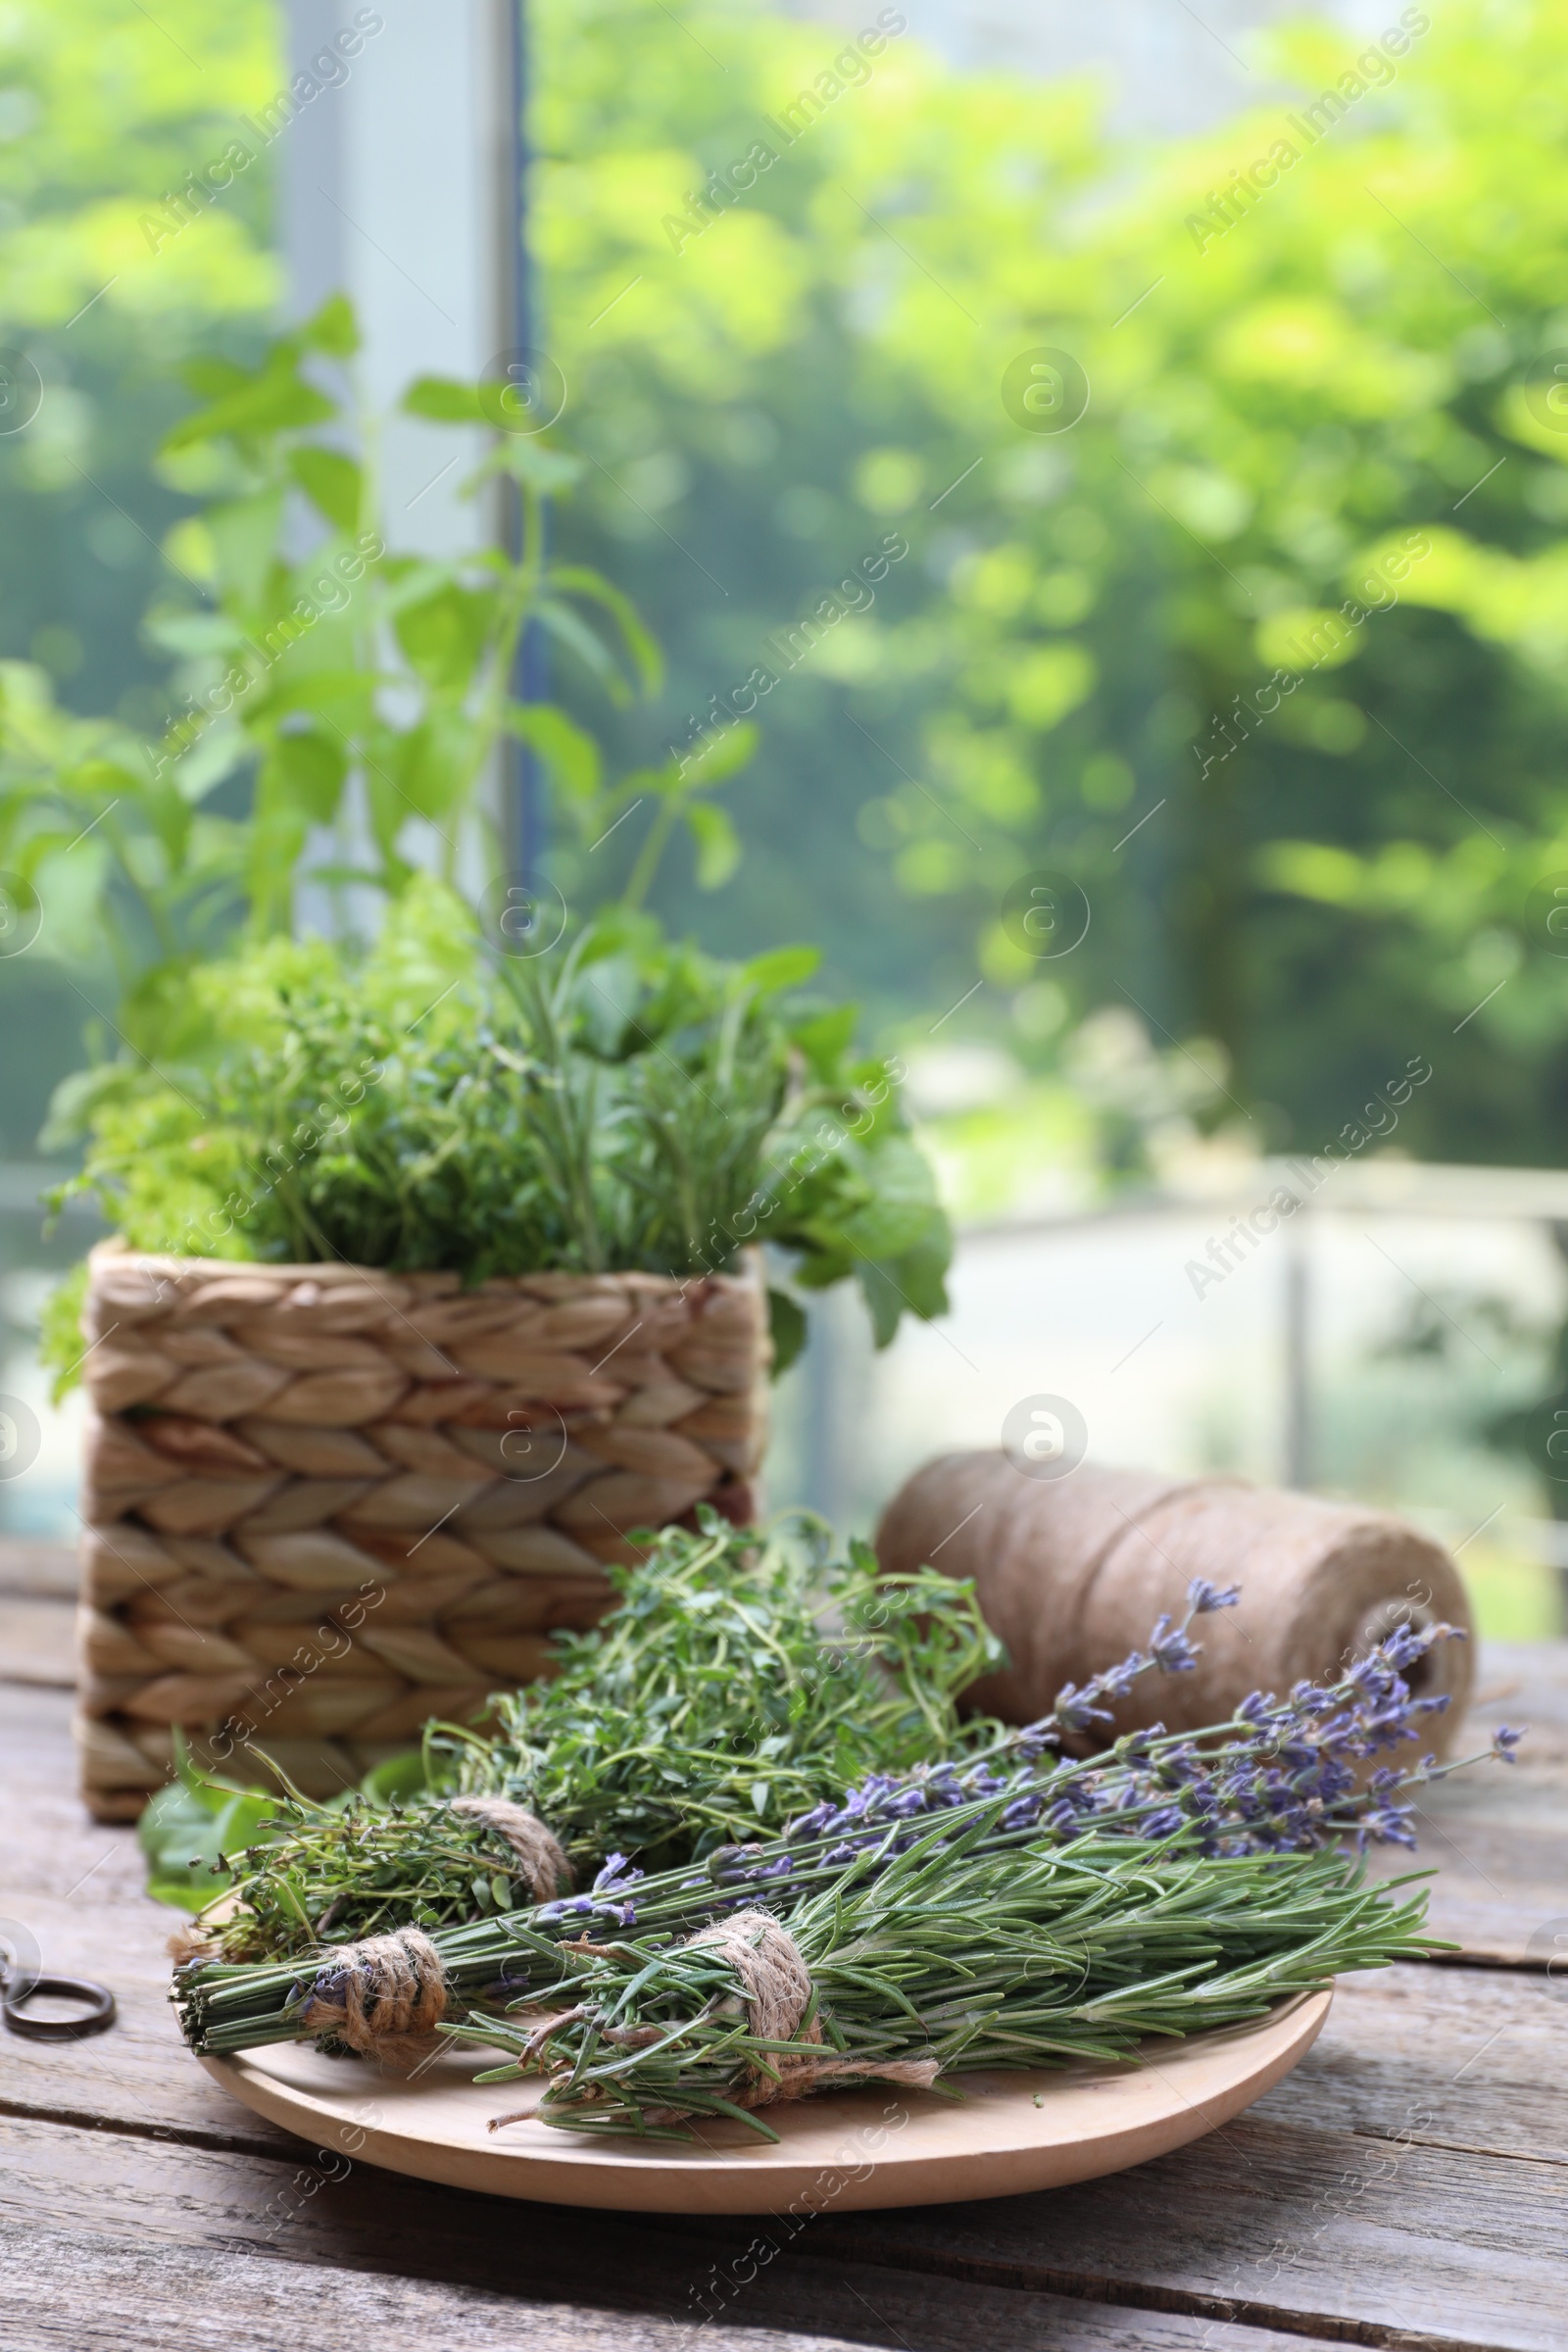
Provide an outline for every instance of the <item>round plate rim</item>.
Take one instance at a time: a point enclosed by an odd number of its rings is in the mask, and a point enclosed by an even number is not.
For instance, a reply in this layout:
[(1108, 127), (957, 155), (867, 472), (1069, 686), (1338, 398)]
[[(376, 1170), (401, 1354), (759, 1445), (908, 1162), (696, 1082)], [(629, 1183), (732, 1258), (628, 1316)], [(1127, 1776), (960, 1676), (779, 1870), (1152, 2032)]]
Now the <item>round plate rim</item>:
[[(769, 2118), (783, 2132), (782, 2142), (701, 2148), (585, 2140), (525, 2124), (533, 2138), (423, 2133), (410, 2127), (423, 2102), (427, 2124), (441, 2106), (484, 2100), (487, 2121), (515, 2092), (449, 2077), (422, 2089), (399, 2077), (354, 2069), (316, 2087), (285, 2080), (278, 2070), (340, 2067), (296, 2043), (200, 2062), (217, 2082), (254, 2111), (317, 2145), (323, 2161), (363, 2162), (418, 2179), (549, 2204), (680, 2214), (773, 2214), (807, 2201), (808, 2210), (867, 2210), (1021, 2193), (1098, 2178), (1170, 2152), (1229, 2121), (1292, 2071), (1318, 2037), (1332, 2001), (1333, 1986), (1290, 2000), (1255, 2025), (1151, 2046), (1141, 2067), (956, 2077), (968, 2095), (962, 2108), (932, 2094), (876, 2084), (816, 2097)], [(386, 2119), (382, 2095), (408, 2110), (410, 2121)], [(893, 2138), (913, 2124), (914, 2138)]]

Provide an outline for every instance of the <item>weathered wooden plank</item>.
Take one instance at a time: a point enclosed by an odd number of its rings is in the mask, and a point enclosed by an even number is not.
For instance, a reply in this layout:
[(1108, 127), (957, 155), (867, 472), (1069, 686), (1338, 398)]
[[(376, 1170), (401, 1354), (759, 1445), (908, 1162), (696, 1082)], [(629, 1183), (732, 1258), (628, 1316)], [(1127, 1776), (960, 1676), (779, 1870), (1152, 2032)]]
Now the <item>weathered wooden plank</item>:
[(15, 1683), (33, 1683), (70, 1690), (75, 1680), (74, 1604), (62, 1598), (0, 1592), (0, 1679)]
[(0, 1538), (0, 1592), (40, 1595), (69, 1600), (75, 1598), (78, 1580), (78, 1564), (74, 1544), (13, 1536)]
[[(1207, 2142), (1118, 2179), (1050, 2197), (884, 2217), (823, 2218), (798, 2250), (891, 2269), (923, 2268), (1004, 2290), (1173, 2301), (1177, 2310), (1221, 2320), (1233, 2309), (1260, 2323), (1278, 2310), (1343, 2340), (1396, 2341), (1388, 2328), (1416, 2329), (1411, 2340), (1555, 2348), (1568, 2296), (1562, 2223), (1568, 2219), (1568, 2138), (1557, 2081), (1563, 2011), (1542, 1979), (1516, 1974), (1404, 1969), (1348, 1983), (1320, 2044), (1298, 2074)], [(50, 2053), (12, 2043), (5, 2053), (4, 2104), (15, 2107), (25, 2073), (34, 2114), (61, 2113), (193, 2137), (205, 2148), (310, 2154), (230, 2104), (169, 2040), (134, 2059), (112, 2037)], [(438, 2192), (372, 2174), (405, 2268), (424, 2198)], [(738, 2240), (728, 2225), (714, 2225), (706, 2293), (723, 2293)], [(588, 2217), (606, 2252), (635, 2224)], [(1342, 2334), (1365, 2319), (1378, 2323), (1372, 2338)], [(132, 2142), (127, 2160), (134, 2175), (150, 2152)], [(588, 2291), (570, 2266), (563, 2292)]]
[(0, 2226), (0, 2283), (7, 2352), (147, 2352), (171, 2342), (220, 2352), (275, 2352), (279, 2342), (307, 2341), (315, 2352), (363, 2352), (367, 2327), (389, 2327), (424, 2352), (613, 2345), (616, 2352), (706, 2352), (741, 2340), (755, 2352), (792, 2352), (846, 2342), (940, 2352), (1326, 2352), (1327, 2339), (1185, 2313), (944, 2277), (913, 2263), (892, 2270), (827, 2251), (789, 2243), (778, 2224), (744, 2224), (717, 2234), (490, 2199), (354, 2169), (332, 2180), (312, 2170), (31, 2126), (0, 2124), (0, 2149), (9, 2177)]
[[(198, 2247), (150, 2249), (92, 2238), (0, 2227), (0, 2281), (10, 2352), (143, 2352), (176, 2344), (185, 2352), (274, 2352), (283, 2343), (308, 2342), (315, 2352), (361, 2352), (373, 2341), (418, 2346), (421, 2352), (671, 2352), (686, 2339), (680, 2325), (555, 2302), (521, 2303), (468, 2288), (329, 2269), (317, 2270), (305, 2283), (296, 2266), (271, 2258), (246, 2259)], [(760, 2352), (825, 2352), (833, 2338), (767, 2329), (750, 2339)]]
[[(1568, 1762), (1568, 1641), (1530, 1643), (1487, 1643), (1479, 1657), (1476, 1690), (1467, 1721), (1471, 1735), (1479, 1729), (1488, 1734), (1498, 1723), (1530, 1727), (1530, 1746), (1543, 1761)], [(1462, 1743), (1453, 1752), (1469, 1752)]]
[[(488, 2217), (476, 2240), (457, 2228), (452, 2193), (359, 2172), (377, 2221), (365, 2231), (383, 2268), (419, 2278), (437, 2258), (418, 2234), (440, 2199), (444, 2240), (468, 2248), (454, 2278), (471, 2289), (510, 2286), (473, 2267), (490, 2235), (528, 2247), (529, 2283), (543, 2296), (540, 2264), (560, 2259), (562, 2297), (600, 2296), (607, 2263), (638, 2308), (682, 2311), (698, 2281), (716, 2329), (771, 2326), (785, 2273), (865, 2265), (864, 2299), (886, 2315), (888, 2335), (835, 2306), (779, 2322), (846, 2340), (944, 2344), (941, 2295), (952, 2294), (953, 2341), (975, 2341), (977, 2294), (1004, 2298), (984, 2329), (1003, 2343), (1258, 2345), (1258, 2329), (1282, 2321), (1289, 2339), (1555, 2349), (1568, 2291), (1561, 2252), (1568, 2166), (1557, 2082), (1563, 2011), (1551, 1980), (1518, 1971), (1408, 1968), (1347, 1984), (1313, 2057), (1249, 2116), (1189, 2150), (1112, 2181), (997, 2205), (821, 2220), (728, 2318), (724, 2298), (749, 2241), (725, 2224), (682, 2232), (686, 2302), (669, 2300), (672, 2254), (654, 2226), (456, 2198), (456, 2208)], [(69, 2230), (102, 2230), (106, 2204), (135, 2218), (133, 2235), (226, 2246), (237, 2180), (253, 2203), (294, 2143), (233, 2106), (180, 2052), (162, 1997), (169, 1914), (144, 1900), (133, 1837), (85, 1823), (70, 1780), (63, 1693), (13, 1687), (0, 1692), (0, 1871), (7, 1908), (32, 1925), (51, 1964), (110, 1976), (123, 2001), (123, 2027), (97, 2041), (55, 2048), (0, 2037), (0, 2102), (46, 2145), (94, 2148), (101, 2167), (68, 2166)], [(1465, 1824), (1516, 1945), (1525, 1923), (1496, 1848), (1522, 1820), (1560, 1875), (1565, 1811), (1545, 1770), (1493, 1772)], [(1065, 2291), (1072, 2328), (1109, 2301), (1108, 2335), (1072, 2334), (1046, 2298)], [(365, 2256), (359, 2242), (299, 2251), (297, 2259), (351, 2268)], [(913, 2277), (906, 2321), (887, 2301), (886, 2280)], [(1527, 1713), (1532, 1690), (1490, 1701), (1506, 1718)], [(182, 2188), (170, 2166), (217, 2167)], [(27, 2115), (94, 2123), (90, 2136)], [(102, 2177), (104, 2153), (117, 2151), (124, 2176)], [(349, 2214), (344, 2183), (332, 2185), (332, 2209)], [(14, 2213), (18, 2170), (0, 2207)], [(25, 2178), (41, 2171), (32, 2142)]]
[(192, 2135), (201, 2143), (287, 2150), (295, 2144), (273, 2127), (240, 2110), (185, 2056), (167, 1998), (171, 1964), (166, 1945), (181, 1915), (146, 1898), (144, 1865), (133, 1830), (91, 1823), (76, 1796), (68, 1729), (69, 1703), (59, 1691), (12, 1687), (0, 1689), (0, 1910), (32, 1936), (48, 1968), (108, 1982), (116, 1995), (120, 2016), (113, 2032), (79, 2043), (55, 2046), (0, 2034), (0, 2104), (11, 2111), (49, 2113), (86, 2124), (137, 2118), (146, 2129)]
[[(1459, 1945), (1463, 1957), (1503, 1964), (1543, 1966), (1556, 1931), (1568, 1925), (1568, 1767), (1526, 1761), (1506, 1773), (1495, 1767), (1456, 1778), (1429, 1795), (1416, 1818), (1420, 1862), (1439, 1870), (1430, 1904), (1433, 1933)], [(1398, 1866), (1385, 1857), (1379, 1864), (1385, 1875)]]
[(1249, 2114), (1181, 2152), (1125, 2176), (1058, 2192), (927, 2212), (825, 2218), (811, 2252), (895, 2267), (902, 2262), (981, 2283), (1091, 2294), (1106, 2291), (1176, 2309), (1261, 2318), (1357, 2343), (1507, 2346), (1510, 2352), (1560, 2352), (1568, 2304), (1568, 2167), (1373, 2135), (1327, 2133)]

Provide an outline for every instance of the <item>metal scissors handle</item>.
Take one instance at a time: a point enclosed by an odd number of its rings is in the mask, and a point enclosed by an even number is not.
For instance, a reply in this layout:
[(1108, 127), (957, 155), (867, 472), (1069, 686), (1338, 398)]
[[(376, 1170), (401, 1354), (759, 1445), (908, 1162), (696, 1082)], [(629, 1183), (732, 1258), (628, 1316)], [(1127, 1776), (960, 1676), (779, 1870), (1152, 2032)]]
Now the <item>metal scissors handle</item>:
[[(115, 2022), (117, 2011), (115, 1996), (107, 1987), (89, 1980), (60, 1975), (14, 1971), (0, 1963), (0, 2010), (7, 2030), (20, 2036), (50, 2042), (75, 2041), (105, 2031)], [(85, 2003), (82, 2015), (61, 2019), (46, 2019), (27, 2015), (24, 2006), (38, 1994)]]

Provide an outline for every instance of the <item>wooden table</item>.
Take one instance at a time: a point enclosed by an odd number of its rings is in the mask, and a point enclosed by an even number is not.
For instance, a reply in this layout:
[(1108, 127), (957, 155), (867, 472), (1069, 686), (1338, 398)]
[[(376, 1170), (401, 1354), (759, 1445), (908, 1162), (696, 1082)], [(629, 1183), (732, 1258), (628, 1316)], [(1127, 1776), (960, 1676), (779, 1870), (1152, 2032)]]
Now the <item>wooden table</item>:
[(164, 1997), (171, 1914), (145, 1900), (133, 1833), (89, 1825), (74, 1794), (69, 1741), (69, 1566), (58, 1554), (13, 1547), (0, 1560), (0, 1911), (27, 1926), (52, 1967), (108, 1979), (122, 2005), (118, 2030), (74, 2046), (0, 2037), (0, 2338), (7, 2352), (362, 2352), (369, 2337), (419, 2352), (514, 2352), (541, 2345), (657, 2352), (874, 2345), (913, 2352), (1301, 2352), (1330, 2345), (1558, 2352), (1568, 2341), (1568, 1987), (1545, 1974), (1555, 1936), (1568, 1943), (1568, 1644), (1488, 1652), (1477, 1728), (1502, 1719), (1535, 1727), (1513, 1772), (1488, 1767), (1435, 1798), (1423, 1843), (1440, 1865), (1434, 1923), (1462, 1955), (1345, 1982), (1320, 2043), (1297, 2074), (1239, 2120), (1170, 2158), (1068, 2191), (964, 2206), (816, 2219), (792, 2236), (774, 2224), (657, 2222), (530, 2206), (424, 2185), (309, 2150), (229, 2101), (181, 2049)]

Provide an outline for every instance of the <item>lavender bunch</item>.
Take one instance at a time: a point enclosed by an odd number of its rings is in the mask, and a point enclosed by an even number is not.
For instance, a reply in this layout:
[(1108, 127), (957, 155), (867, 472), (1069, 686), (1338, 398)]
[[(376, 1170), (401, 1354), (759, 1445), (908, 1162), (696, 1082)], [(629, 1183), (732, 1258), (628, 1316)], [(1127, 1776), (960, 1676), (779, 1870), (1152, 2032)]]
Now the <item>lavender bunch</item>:
[[(918, 1766), (900, 1777), (872, 1773), (837, 1803), (800, 1815), (774, 1839), (716, 1847), (701, 1862), (648, 1876), (613, 1852), (583, 1894), (436, 1932), (430, 1938), (444, 1971), (449, 2012), (461, 2001), (507, 2000), (554, 1975), (556, 1945), (575, 1935), (633, 1930), (673, 1938), (760, 1900), (783, 1917), (848, 1872), (885, 1869), (931, 1833), (956, 1840), (980, 1822), (987, 1852), (1121, 1839), (1207, 1860), (1275, 1857), (1342, 1841), (1413, 1843), (1403, 1792), (1458, 1768), (1426, 1757), (1408, 1773), (1382, 1766), (1363, 1782), (1358, 1765), (1419, 1737), (1418, 1721), (1446, 1702), (1414, 1697), (1400, 1672), (1451, 1629), (1399, 1630), (1332, 1687), (1298, 1684), (1286, 1700), (1253, 1692), (1227, 1722), (1180, 1738), (1152, 1727), (1086, 1760), (1064, 1754), (1066, 1741), (1110, 1720), (1109, 1707), (1146, 1674), (1189, 1672), (1197, 1654), (1189, 1632), (1195, 1619), (1237, 1598), (1198, 1579), (1180, 1624), (1162, 1616), (1147, 1646), (1078, 1689), (1069, 1684), (1046, 1718), (996, 1739), (974, 1761)], [(221, 2052), (311, 2036), (313, 2002), (333, 1997), (333, 1986), (304, 1957), (248, 1966), (195, 1960), (176, 1972), (173, 1995), (187, 2038), (199, 2052)], [(1501, 1728), (1492, 1751), (1507, 1762), (1520, 1735)]]
[[(786, 1837), (836, 1838), (829, 1858), (847, 1863), (885, 1823), (910, 1820), (983, 1796), (1008, 1796), (1000, 1818), (1007, 1830), (1044, 1826), (1061, 1841), (1091, 1833), (1188, 1839), (1202, 1856), (1303, 1851), (1341, 1838), (1414, 1846), (1413, 1806), (1398, 1796), (1453, 1770), (1429, 1754), (1409, 1771), (1386, 1765), (1365, 1773), (1367, 1761), (1420, 1739), (1420, 1719), (1447, 1709), (1448, 1695), (1415, 1697), (1403, 1674), (1438, 1641), (1464, 1637), (1450, 1626), (1401, 1627), (1332, 1686), (1298, 1682), (1285, 1700), (1252, 1691), (1229, 1720), (1185, 1736), (1166, 1734), (1159, 1725), (1126, 1735), (1104, 1752), (1079, 1761), (1059, 1754), (1064, 1739), (1112, 1722), (1111, 1706), (1152, 1669), (1174, 1675), (1194, 1669), (1199, 1654), (1188, 1631), (1196, 1617), (1236, 1603), (1239, 1588), (1219, 1590), (1200, 1577), (1190, 1587), (1188, 1613), (1179, 1625), (1162, 1615), (1145, 1652), (1135, 1652), (1080, 1689), (1068, 1684), (1049, 1716), (1002, 1739), (969, 1765), (924, 1764), (902, 1776), (872, 1775), (836, 1806), (824, 1802), (787, 1826)], [(1494, 1737), (1494, 1752), (1507, 1762), (1520, 1735), (1503, 1727)], [(784, 1876), (783, 1858), (768, 1866)]]

